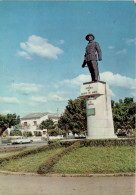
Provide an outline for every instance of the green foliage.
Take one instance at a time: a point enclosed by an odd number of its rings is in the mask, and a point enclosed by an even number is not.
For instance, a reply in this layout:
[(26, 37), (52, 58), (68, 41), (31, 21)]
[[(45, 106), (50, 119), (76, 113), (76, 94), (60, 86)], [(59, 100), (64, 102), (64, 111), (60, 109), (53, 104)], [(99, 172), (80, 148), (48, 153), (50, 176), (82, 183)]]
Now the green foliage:
[[(13, 171), (24, 171), (37, 172), (41, 174), (45, 174), (49, 172), (72, 173), (100, 173), (131, 172), (135, 171), (135, 145), (134, 139), (126, 139), (127, 140), (121, 139), (123, 140), (117, 140), (121, 143), (116, 143), (114, 147), (111, 143), (110, 144), (111, 140), (108, 140), (108, 143), (106, 144), (105, 140), (100, 140), (104, 142), (103, 144), (101, 141), (101, 146), (99, 140), (94, 140), (96, 145), (92, 146), (91, 140), (85, 140), (72, 142), (68, 140), (65, 145), (64, 142), (55, 142), (52, 144), (36, 148), (26, 150), (7, 157), (0, 157), (0, 168), (5, 170), (6, 169)], [(133, 144), (132, 141), (133, 140)]]
[[(90, 140), (92, 139), (88, 140), (90, 139), (86, 140), (80, 140), (80, 143), (81, 147), (87, 146), (85, 147), (92, 146), (131, 146), (135, 145), (135, 138), (131, 138), (127, 139), (123, 138), (125, 139), (96, 139), (96, 140), (94, 139)], [(60, 145), (64, 147), (68, 147), (77, 142), (78, 141), (74, 140), (72, 141), (59, 141)], [(49, 140), (48, 144), (52, 144), (57, 142), (56, 141), (50, 140)]]
[(55, 127), (53, 120), (49, 119), (42, 121), (39, 127), (41, 129), (48, 129), (46, 130), (50, 129), (54, 129)]
[[(35, 154), (31, 154), (23, 157), (16, 160), (17, 159), (13, 159), (8, 162), (4, 162), (0, 164), (0, 169), (8, 170), (13, 171), (18, 171), (37, 172), (38, 169), (40, 165), (44, 162), (49, 158), (62, 150), (64, 149), (62, 148), (56, 148), (51, 150), (45, 151), (43, 151)], [(30, 162), (28, 163), (25, 162)]]
[(79, 134), (85, 131), (86, 131), (87, 127), (86, 116), (86, 105), (85, 98), (81, 97), (80, 97), (74, 100), (69, 100), (64, 113), (60, 118), (58, 122), (58, 127), (62, 129), (66, 129), (66, 125), (68, 125), (68, 129), (70, 129), (73, 133), (74, 135), (75, 133)]
[(22, 132), (18, 130), (12, 130), (14, 131), (10, 131), (10, 136), (22, 136)]
[(34, 131), (34, 135), (37, 136), (42, 136), (42, 133), (39, 131)]
[(24, 131), (23, 134), (23, 136), (27, 137), (31, 137), (32, 136), (32, 132), (30, 131)]
[(28, 155), (34, 154), (44, 151), (52, 150), (52, 149), (60, 147), (60, 144), (57, 142), (49, 145), (48, 145), (35, 148), (31, 149), (29, 149), (25, 151), (20, 152), (19, 154), (8, 157), (0, 158), (0, 164), (5, 161), (9, 161), (13, 159), (18, 159), (24, 157)]
[(96, 147), (92, 146), (93, 147), (83, 147), (73, 151), (70, 153), (63, 156), (59, 161), (53, 168), (52, 172), (69, 173), (97, 173), (106, 173), (127, 172), (134, 172), (135, 170), (135, 147), (133, 146), (111, 146), (107, 147), (99, 146)]
[(58, 135), (58, 131), (55, 129), (52, 129), (48, 130), (49, 137), (50, 136), (57, 136)]
[(12, 128), (11, 127), (20, 123), (20, 117), (15, 114), (8, 114), (6, 115), (0, 115), (0, 137), (2, 135), (4, 131), (8, 128)]
[(66, 131), (64, 130), (59, 129), (59, 135), (67, 136), (66, 135)]
[(113, 116), (115, 132), (119, 129), (126, 131), (127, 134), (130, 130), (131, 130), (135, 128), (135, 104), (133, 100), (133, 98), (125, 98), (124, 101), (120, 99), (119, 102), (115, 103), (116, 102), (112, 101), (112, 106)]
[(22, 129), (22, 125), (20, 123), (15, 125), (14, 125), (13, 129), (14, 127), (14, 130), (18, 130)]
[(52, 168), (60, 159), (63, 155), (67, 154), (72, 151), (80, 147), (80, 142), (77, 142), (67, 148), (59, 152), (50, 158), (42, 164), (40, 165), (38, 171), (36, 171), (40, 174), (45, 174), (49, 172)]

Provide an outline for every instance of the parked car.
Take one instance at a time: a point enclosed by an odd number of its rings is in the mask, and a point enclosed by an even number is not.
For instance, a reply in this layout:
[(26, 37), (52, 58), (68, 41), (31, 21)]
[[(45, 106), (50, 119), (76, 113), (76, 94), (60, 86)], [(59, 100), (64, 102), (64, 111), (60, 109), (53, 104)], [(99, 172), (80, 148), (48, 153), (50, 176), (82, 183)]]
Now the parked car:
[(76, 139), (85, 139), (87, 137), (83, 134), (82, 134), (77, 137), (74, 138)]
[(11, 141), (12, 144), (20, 144), (29, 143), (33, 142), (33, 140), (29, 138), (25, 137), (19, 137), (19, 138), (12, 140)]
[(124, 132), (121, 132), (117, 133), (117, 136), (126, 136), (126, 133)]

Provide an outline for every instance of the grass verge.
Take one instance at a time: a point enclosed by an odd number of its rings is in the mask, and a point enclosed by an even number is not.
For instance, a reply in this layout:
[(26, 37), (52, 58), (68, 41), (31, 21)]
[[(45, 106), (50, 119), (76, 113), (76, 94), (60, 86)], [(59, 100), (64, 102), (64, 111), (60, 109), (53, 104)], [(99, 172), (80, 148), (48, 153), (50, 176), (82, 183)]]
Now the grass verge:
[(96, 147), (83, 147), (76, 150), (62, 157), (58, 163), (53, 167), (51, 171), (53, 172), (66, 173), (82, 173), (80, 174), (87, 173), (105, 173), (126, 172), (134, 172), (135, 170), (135, 147), (133, 146), (115, 146), (105, 147), (100, 146)]
[(36, 149), (28, 149), (17, 154), (7, 157), (0, 158), (0, 169), (5, 170), (16, 171), (20, 171), (37, 172), (41, 174), (45, 174), (49, 172), (66, 174), (70, 173), (71, 174), (77, 173), (75, 174), (100, 173), (116, 173), (135, 172), (135, 145), (129, 146), (124, 145), (118, 146), (90, 146), (82, 147), (81, 141), (76, 141), (74, 144), (68, 147), (62, 146), (58, 143), (51, 144), (47, 146), (35, 148)]
[(77, 142), (75, 143), (67, 148), (66, 148), (53, 156), (46, 161), (42, 164), (40, 165), (38, 171), (36, 171), (40, 174), (45, 174), (49, 172), (55, 164), (59, 161), (62, 156), (68, 154), (70, 152), (74, 151), (78, 148), (80, 147), (80, 142)]
[(60, 144), (58, 143), (54, 143), (49, 145), (48, 145), (35, 148), (30, 149), (26, 149), (26, 150), (14, 155), (12, 155), (8, 157), (0, 158), (0, 164), (5, 161), (9, 161), (15, 159), (17, 159), (27, 156), (27, 155), (36, 154), (40, 152), (45, 151), (52, 150), (52, 149), (60, 147)]
[(59, 152), (60, 152), (64, 149), (62, 148), (59, 148), (50, 150), (46, 151), (43, 151), (36, 154), (31, 154), (27, 156), (17, 159), (18, 160), (13, 159), (9, 161), (5, 161), (0, 164), (0, 169), (5, 170), (14, 171), (18, 171), (33, 172), (37, 172), (38, 169), (41, 164), (42, 163), (49, 158), (53, 156)]

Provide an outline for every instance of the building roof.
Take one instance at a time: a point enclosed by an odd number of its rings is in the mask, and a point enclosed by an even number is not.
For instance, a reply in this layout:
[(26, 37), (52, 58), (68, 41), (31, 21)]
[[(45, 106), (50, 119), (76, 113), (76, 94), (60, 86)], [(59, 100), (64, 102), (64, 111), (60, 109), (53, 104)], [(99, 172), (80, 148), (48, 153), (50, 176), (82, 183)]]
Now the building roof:
[(56, 113), (52, 113), (47, 112), (43, 113), (31, 113), (21, 118), (23, 120), (35, 119), (39, 119), (44, 116), (48, 115), (54, 117), (56, 116)]
[(51, 115), (50, 114), (49, 119), (58, 119), (57, 115)]

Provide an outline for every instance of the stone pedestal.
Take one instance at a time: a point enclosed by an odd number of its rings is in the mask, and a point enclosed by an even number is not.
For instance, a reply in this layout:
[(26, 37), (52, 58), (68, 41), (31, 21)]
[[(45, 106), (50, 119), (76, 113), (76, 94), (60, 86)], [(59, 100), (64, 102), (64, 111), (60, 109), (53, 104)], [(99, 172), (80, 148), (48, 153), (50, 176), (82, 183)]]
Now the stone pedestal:
[(110, 91), (108, 85), (104, 82), (99, 81), (94, 83), (92, 82), (84, 83), (81, 87), (81, 96), (85, 96), (86, 97), (86, 101), (87, 119), (87, 138), (92, 139), (98, 139), (113, 138), (117, 138), (117, 137), (114, 133), (113, 119), (112, 114), (111, 104)]

